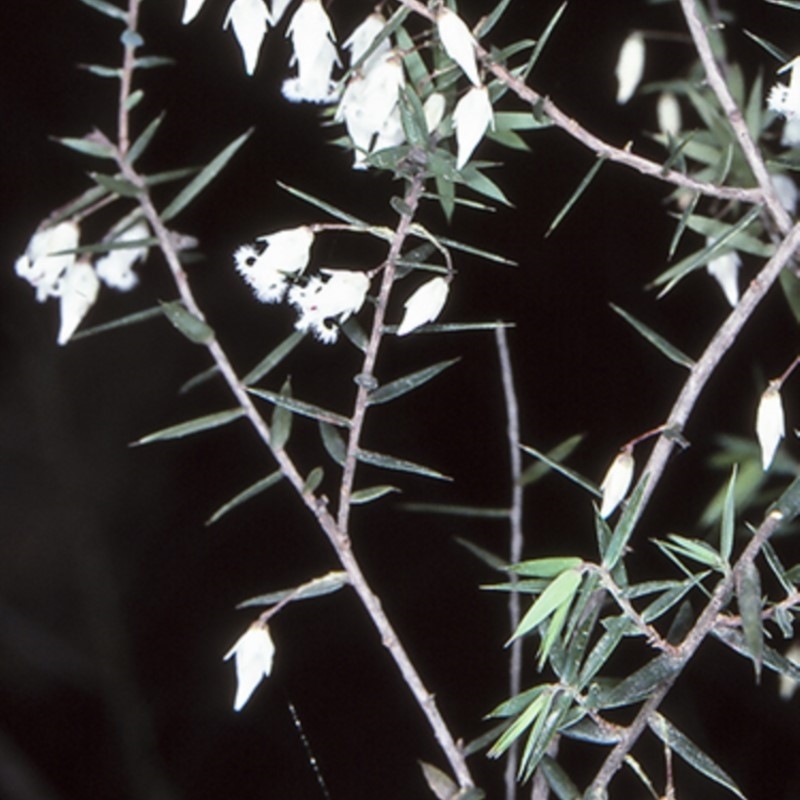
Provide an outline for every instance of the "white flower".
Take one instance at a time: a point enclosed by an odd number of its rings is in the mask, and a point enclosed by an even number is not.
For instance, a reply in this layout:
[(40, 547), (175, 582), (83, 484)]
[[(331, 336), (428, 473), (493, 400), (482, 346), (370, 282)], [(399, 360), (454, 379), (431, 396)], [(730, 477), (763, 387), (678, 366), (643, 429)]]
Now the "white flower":
[(645, 52), (644, 38), (640, 32), (636, 31), (628, 36), (621, 47), (615, 70), (618, 86), (616, 101), (619, 105), (627, 103), (635, 91), (641, 80), (644, 72)]
[(785, 147), (794, 148), (800, 147), (800, 117), (789, 117), (784, 124), (781, 139), (781, 145)]
[(443, 118), (446, 105), (446, 101), (444, 95), (438, 92), (433, 92), (425, 101), (423, 108), (428, 133), (433, 134), (437, 129)]
[(334, 42), (335, 36), (330, 19), (321, 4), (320, 0), (303, 0), (289, 23), (286, 36), (292, 39), (294, 53), (292, 63), (297, 62), (298, 76), (284, 82), (282, 89), (284, 96), (292, 102), (308, 101), (318, 103), (334, 102), (336, 98), (336, 84), (330, 79), (334, 64), (340, 63)]
[(800, 115), (800, 56), (789, 62), (779, 70), (779, 74), (790, 69), (791, 73), (788, 86), (780, 83), (774, 85), (770, 92), (767, 103), (769, 109), (783, 116), (788, 120), (792, 119)]
[(397, 336), (404, 336), (425, 324), (434, 321), (440, 313), (447, 299), (449, 290), (448, 282), (442, 277), (436, 277), (421, 285), (404, 303), (405, 313), (402, 321), (397, 330)]
[(25, 252), (15, 263), (15, 273), (30, 283), (36, 290), (36, 298), (39, 303), (50, 297), (60, 295), (60, 283), (66, 272), (74, 263), (76, 257), (74, 253), (56, 255), (61, 251), (74, 249), (78, 246), (80, 233), (77, 224), (66, 221), (35, 233), (29, 242)]
[(288, 7), (291, 4), (292, 0), (272, 0), (270, 5), (272, 24), (273, 26), (277, 25)]
[(771, 382), (761, 396), (756, 415), (756, 432), (762, 454), (762, 467), (765, 472), (772, 463), (776, 451), (781, 440), (785, 434), (785, 426), (784, 413), (779, 388), (776, 383)]
[(771, 176), (771, 181), (782, 207), (791, 215), (795, 215), (798, 199), (798, 189), (796, 184), (792, 178), (782, 172)]
[[(782, 673), (779, 676), (779, 695), (782, 700), (786, 701), (791, 700), (798, 687), (798, 682)], [(789, 647), (784, 656), (796, 666), (800, 666), (800, 644), (796, 639)]]
[(493, 124), (493, 114), (488, 89), (484, 86), (470, 88), (457, 104), (453, 113), (453, 123), (455, 127), (458, 152), (456, 168), (461, 169), (467, 162), (489, 126)]
[(608, 470), (601, 484), (602, 499), (600, 515), (603, 519), (607, 519), (613, 512), (626, 495), (632, 480), (635, 464), (632, 453), (630, 448), (626, 447), (620, 450)]
[(287, 290), (287, 277), (294, 277), (300, 274), (307, 266), (310, 256), (310, 250), (315, 235), (307, 225), (296, 228), (283, 230), (259, 237), (258, 242), (267, 242), (267, 247), (262, 252), (250, 245), (244, 245), (238, 248), (234, 254), (234, 259), (237, 271), (253, 289), (256, 296), (261, 302), (272, 303), (280, 301)]
[(385, 149), (399, 146), (405, 142), (405, 131), (402, 124), (402, 117), (400, 111), (399, 106), (395, 106), (391, 113), (384, 121), (379, 131), (372, 148), (373, 152)]
[[(132, 270), (136, 263), (145, 259), (148, 251), (147, 246), (136, 246), (110, 250), (107, 254), (99, 258), (95, 264), (95, 270), (101, 281), (111, 288), (121, 291), (127, 291), (138, 285), (138, 275)], [(113, 239), (113, 243), (133, 242), (150, 237), (150, 230), (144, 221), (140, 221)]]
[(182, 19), (182, 24), (187, 24), (193, 20), (199, 12), (204, 4), (205, 0), (185, 0), (185, 4)]
[[(343, 49), (350, 49), (350, 67), (356, 64), (367, 51), (386, 25), (386, 19), (379, 13), (375, 12), (366, 17), (362, 23), (358, 26), (343, 44)], [(391, 47), (389, 37), (385, 37), (365, 61), (361, 68), (366, 73), (376, 64), (382, 55), (390, 51)]]
[(237, 687), (233, 708), (238, 712), (243, 708), (263, 678), (270, 676), (275, 650), (268, 626), (264, 623), (257, 621), (250, 626), (222, 659), (226, 661), (235, 656)]
[(465, 22), (454, 12), (446, 7), (441, 7), (436, 16), (437, 29), (443, 46), (448, 56), (455, 61), (476, 88), (481, 85), (477, 67), (475, 52), (475, 39)]
[(335, 342), (338, 336), (338, 326), (345, 322), (351, 315), (358, 312), (364, 303), (370, 284), (370, 279), (364, 272), (324, 269), (319, 271), (326, 277), (312, 276), (305, 286), (296, 285), (291, 288), (288, 295), (288, 301), (298, 309), (299, 317), (295, 326), (298, 331), (310, 331), (321, 341), (328, 344)]
[(262, 44), (271, 18), (269, 10), (262, 0), (233, 0), (223, 24), (223, 29), (231, 25), (235, 36), (239, 44), (245, 64), (245, 68), (248, 75), (252, 75), (256, 68)]
[(96, 300), (100, 284), (99, 278), (89, 263), (82, 261), (77, 261), (68, 268), (61, 282), (60, 303), (60, 326), (57, 341), (58, 345), (65, 345), (71, 337)]
[(682, 127), (682, 117), (679, 103), (674, 93), (667, 91), (660, 94), (657, 104), (657, 117), (659, 130), (666, 136), (670, 136), (674, 138), (678, 136)]
[[(716, 280), (722, 289), (726, 299), (731, 306), (735, 307), (739, 300), (738, 273), (742, 262), (736, 250), (717, 256), (709, 261), (706, 268), (708, 273)], [(707, 245), (712, 243), (714, 239), (708, 238)]]

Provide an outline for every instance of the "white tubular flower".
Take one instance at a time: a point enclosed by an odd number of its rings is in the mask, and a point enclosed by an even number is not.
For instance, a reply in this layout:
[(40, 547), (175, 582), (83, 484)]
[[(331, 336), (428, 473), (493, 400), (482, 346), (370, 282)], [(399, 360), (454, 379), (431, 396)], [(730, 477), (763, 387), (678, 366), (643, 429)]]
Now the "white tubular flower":
[[(145, 246), (138, 246), (111, 250), (95, 262), (95, 270), (101, 281), (110, 288), (120, 291), (129, 291), (138, 284), (138, 275), (132, 270), (136, 263), (146, 258), (149, 249)], [(150, 230), (144, 221), (140, 221), (114, 239), (112, 243), (132, 242), (150, 237)]]
[(96, 300), (100, 284), (99, 278), (90, 264), (83, 261), (77, 261), (67, 269), (61, 284), (60, 303), (60, 325), (57, 342), (61, 347), (67, 343)]
[(796, 212), (798, 197), (798, 189), (796, 184), (792, 178), (785, 174), (780, 173), (771, 176), (771, 181), (782, 207), (790, 214), (794, 216)]
[(36, 289), (36, 301), (41, 302), (52, 296), (58, 296), (61, 290), (60, 283), (67, 271), (75, 262), (75, 254), (56, 255), (61, 251), (73, 249), (78, 246), (80, 233), (77, 224), (66, 221), (35, 233), (29, 242), (25, 252), (15, 263), (15, 273), (30, 283)]
[[(706, 267), (707, 271), (718, 283), (731, 307), (735, 307), (739, 299), (738, 274), (742, 262), (736, 250), (718, 256), (710, 260)], [(706, 244), (711, 245), (713, 240), (709, 238)]]
[(793, 117), (785, 120), (781, 138), (781, 145), (785, 147), (794, 148), (800, 147), (800, 117)]
[(444, 95), (438, 92), (433, 92), (426, 100), (423, 106), (427, 130), (429, 134), (433, 134), (437, 129), (443, 118), (446, 105), (446, 101)]
[(195, 18), (201, 9), (205, 1), (206, 0), (185, 0), (185, 4), (182, 19), (182, 24), (187, 24)]
[(772, 381), (761, 396), (756, 415), (756, 432), (761, 451), (763, 471), (766, 471), (770, 466), (774, 458), (777, 448), (785, 434), (785, 423), (783, 406), (778, 385)]
[(488, 128), (493, 124), (493, 113), (488, 91), (485, 86), (471, 88), (457, 104), (453, 113), (453, 123), (455, 127), (458, 151), (456, 168), (461, 169), (467, 162)]
[(452, 10), (442, 6), (436, 16), (437, 29), (441, 41), (446, 53), (462, 69), (474, 86), (479, 87), (481, 83), (478, 73), (475, 51), (476, 41), (466, 23)]
[[(379, 13), (375, 12), (366, 17), (362, 23), (358, 26), (343, 44), (343, 48), (350, 50), (350, 57), (349, 62), (351, 67), (360, 60), (386, 25), (386, 19)], [(361, 68), (366, 73), (377, 63), (381, 56), (391, 51), (391, 44), (387, 36), (377, 46), (369, 58), (365, 60)]]
[(618, 86), (616, 102), (621, 105), (627, 103), (637, 88), (643, 76), (645, 59), (645, 45), (643, 35), (636, 30), (628, 36), (621, 47), (615, 70)]
[(289, 23), (286, 36), (292, 39), (294, 53), (292, 61), (297, 63), (298, 77), (284, 81), (282, 92), (287, 99), (293, 102), (305, 101), (319, 103), (328, 103), (336, 100), (336, 84), (330, 79), (334, 64), (340, 64), (335, 45), (335, 36), (330, 19), (321, 4), (320, 0), (303, 0)]
[(364, 303), (370, 284), (370, 279), (364, 272), (324, 269), (320, 271), (325, 277), (311, 277), (305, 286), (296, 285), (291, 288), (288, 295), (288, 301), (298, 309), (299, 317), (295, 326), (298, 331), (311, 331), (322, 343), (333, 344), (338, 339), (338, 326), (345, 322), (351, 315), (358, 312)]
[(789, 85), (778, 83), (773, 86), (770, 92), (767, 103), (769, 109), (783, 116), (788, 120), (796, 118), (800, 113), (800, 56), (785, 65), (779, 70), (779, 74), (791, 69)]
[(682, 117), (679, 103), (674, 93), (666, 91), (660, 94), (657, 104), (657, 111), (658, 127), (662, 134), (674, 138), (678, 136), (682, 127)]
[(251, 76), (256, 68), (262, 44), (271, 18), (269, 10), (262, 0), (233, 0), (223, 24), (223, 29), (232, 26), (234, 34), (239, 44), (245, 64), (246, 73)]
[(399, 106), (395, 106), (391, 113), (384, 121), (380, 129), (372, 147), (372, 152), (399, 146), (405, 142), (405, 133), (402, 123), (402, 117), (400, 111)]
[[(791, 700), (798, 688), (798, 681), (792, 679), (792, 678), (780, 673), (779, 678), (779, 696), (782, 700), (787, 701)], [(796, 639), (789, 647), (784, 656), (796, 666), (800, 666), (800, 644)]]
[(258, 242), (267, 242), (267, 248), (261, 251), (251, 245), (243, 245), (233, 254), (237, 271), (253, 289), (258, 300), (267, 303), (279, 302), (283, 297), (287, 288), (287, 277), (294, 277), (300, 274), (307, 266), (310, 256), (310, 250), (315, 235), (307, 225), (298, 228), (282, 230), (275, 233), (258, 237)]
[(418, 288), (405, 302), (405, 313), (403, 319), (396, 332), (398, 336), (403, 336), (408, 334), (425, 324), (434, 321), (440, 314), (448, 297), (449, 289), (448, 282), (442, 277), (435, 277)]
[(264, 623), (257, 621), (250, 626), (222, 659), (226, 661), (235, 656), (235, 662), (237, 681), (237, 689), (233, 705), (234, 711), (239, 712), (247, 702), (263, 678), (270, 676), (275, 650), (268, 626)]
[(271, 18), (273, 26), (277, 25), (280, 21), (289, 5), (291, 4), (292, 0), (271, 0), (270, 6)]
[(620, 450), (605, 475), (600, 487), (602, 494), (602, 501), (599, 515), (606, 520), (613, 512), (626, 495), (630, 486), (635, 468), (635, 462), (630, 448), (626, 447)]

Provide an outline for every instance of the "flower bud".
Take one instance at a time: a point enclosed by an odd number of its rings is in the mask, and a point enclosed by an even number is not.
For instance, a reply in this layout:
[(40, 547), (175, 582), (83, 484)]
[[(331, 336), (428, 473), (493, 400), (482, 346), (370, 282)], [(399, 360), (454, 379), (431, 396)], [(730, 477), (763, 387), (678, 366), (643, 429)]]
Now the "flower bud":
[(600, 515), (603, 519), (607, 519), (613, 512), (626, 495), (631, 483), (635, 466), (633, 455), (629, 447), (624, 447), (619, 452), (606, 473), (601, 485), (602, 499)]
[(762, 467), (765, 472), (771, 464), (779, 444), (785, 434), (785, 423), (783, 406), (778, 385), (772, 381), (761, 396), (756, 415), (756, 432), (762, 454)]
[(255, 621), (237, 641), (224, 657), (226, 661), (235, 656), (235, 662), (237, 681), (237, 689), (233, 709), (238, 712), (243, 708), (262, 679), (270, 675), (275, 651), (275, 647), (270, 634), (268, 626), (260, 621)]
[[(709, 261), (706, 268), (708, 273), (716, 280), (722, 289), (726, 299), (731, 306), (735, 307), (739, 300), (738, 273), (742, 262), (736, 250), (717, 256)], [(710, 244), (714, 241), (709, 237), (706, 244)]]
[(269, 10), (262, 0), (233, 0), (223, 24), (223, 29), (231, 25), (235, 36), (239, 44), (245, 64), (246, 73), (251, 76), (256, 68), (262, 44), (268, 28), (268, 23), (271, 19)]
[(645, 57), (645, 43), (641, 32), (635, 31), (626, 38), (621, 48), (615, 70), (615, 75), (618, 82), (618, 88), (616, 102), (621, 105), (627, 103), (637, 88), (643, 76)]
[(397, 330), (397, 336), (404, 336), (425, 324), (433, 321), (437, 318), (445, 304), (449, 291), (448, 281), (441, 277), (435, 277), (418, 288), (405, 302), (405, 313), (402, 321)]
[(452, 10), (443, 6), (436, 15), (437, 28), (442, 45), (450, 58), (455, 61), (476, 88), (481, 85), (477, 67), (475, 52), (475, 39), (465, 22)]
[(444, 95), (438, 92), (433, 92), (426, 100), (423, 107), (427, 130), (429, 134), (433, 134), (437, 129), (443, 118), (446, 105), (446, 101)]
[(99, 278), (90, 264), (84, 261), (77, 261), (68, 268), (61, 283), (59, 300), (60, 304), (60, 327), (57, 339), (57, 343), (62, 346), (67, 343), (96, 300), (100, 284)]
[(660, 93), (657, 105), (657, 111), (658, 127), (662, 134), (670, 136), (674, 138), (678, 136), (682, 127), (682, 117), (679, 103), (674, 93), (667, 91)]
[(458, 151), (456, 169), (462, 169), (469, 159), (489, 126), (493, 124), (493, 113), (488, 91), (485, 86), (471, 88), (458, 103), (453, 113), (453, 123), (455, 127)]

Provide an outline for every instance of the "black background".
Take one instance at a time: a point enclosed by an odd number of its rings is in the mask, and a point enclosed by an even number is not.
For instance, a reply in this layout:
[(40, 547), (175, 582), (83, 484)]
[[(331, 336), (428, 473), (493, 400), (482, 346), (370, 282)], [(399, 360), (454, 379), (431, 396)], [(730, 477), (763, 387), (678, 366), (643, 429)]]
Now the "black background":
[[(179, 396), (179, 386), (208, 365), (203, 354), (160, 320), (57, 348), (57, 303), (38, 305), (12, 268), (39, 219), (85, 188), (92, 163), (47, 138), (83, 135), (92, 125), (113, 134), (115, 86), (76, 68), (77, 62), (116, 63), (118, 25), (74, 0), (31, 0), (2, 7), (2, 264), (0, 299), (0, 795), (16, 798), (322, 797), (287, 705), (294, 704), (333, 799), (427, 797), (415, 758), (443, 765), (435, 744), (363, 610), (347, 591), (286, 609), (272, 625), (277, 648), (274, 672), (239, 715), (232, 712), (233, 668), (220, 659), (252, 618), (233, 607), (248, 596), (304, 581), (337, 566), (328, 545), (286, 486), (278, 486), (209, 528), (202, 525), (214, 508), (273, 467), (244, 423), (182, 442), (130, 449), (127, 444), (154, 429), (231, 405), (222, 387), (212, 384)], [(545, 449), (577, 431), (587, 436), (572, 465), (598, 479), (620, 443), (662, 421), (683, 378), (607, 307), (611, 301), (629, 310), (694, 356), (727, 313), (719, 288), (699, 273), (658, 303), (643, 286), (663, 269), (673, 224), (663, 210), (667, 187), (606, 166), (574, 211), (551, 237), (543, 238), (550, 222), (595, 158), (556, 130), (526, 135), (533, 153), (521, 156), (483, 144), (479, 155), (508, 162), (496, 177), (516, 206), (490, 215), (460, 209), (450, 230), (434, 205), (422, 217), (432, 229), (499, 251), (520, 265), (506, 268), (461, 255), (445, 321), (508, 319), (525, 441)], [(204, 259), (190, 268), (196, 294), (237, 368), (244, 372), (292, 329), (290, 311), (257, 304), (232, 270), (231, 252), (257, 235), (322, 217), (275, 186), (282, 180), (377, 222), (392, 224), (387, 199), (402, 188), (381, 175), (350, 171), (348, 154), (330, 145), (315, 108), (288, 105), (278, 93), (290, 52), (280, 32), (270, 33), (255, 77), (245, 77), (234, 39), (220, 29), (227, 5), (213, 0), (190, 27), (181, 27), (179, 0), (146, 0), (140, 21), (147, 52), (176, 56), (177, 66), (141, 75), (147, 98), (132, 118), (138, 127), (166, 108), (166, 123), (144, 166), (152, 170), (204, 162), (247, 127), (258, 129), (211, 190), (177, 220), (179, 230), (200, 237)], [(411, 515), (392, 499), (355, 512), (352, 534), (365, 570), (453, 730), (468, 741), (486, 729), (481, 717), (505, 697), (505, 598), (478, 590), (497, 577), (453, 541), (458, 534), (502, 554), (507, 536), (501, 523)], [(448, 485), (400, 476), (404, 500), (502, 505), (508, 498), (505, 422), (493, 336), (473, 333), (387, 342), (377, 372), (386, 381), (445, 357), (462, 357), (444, 377), (396, 403), (376, 409), (364, 432), (368, 447), (426, 463), (455, 478)], [(750, 798), (794, 798), (800, 793), (796, 706), (778, 701), (774, 675), (754, 687), (750, 664), (711, 642), (690, 666), (664, 710), (728, 770)], [(644, 541), (674, 531), (698, 534), (693, 522), (723, 477), (697, 479), (719, 431), (752, 437), (753, 409), (762, 378), (777, 374), (795, 353), (796, 330), (779, 294), (772, 294), (713, 380), (686, 433), (694, 446), (679, 457), (648, 514), (631, 566), (647, 574), (673, 574)], [(632, 28), (683, 31), (677, 3), (571, 2), (532, 81), (600, 136), (659, 158), (662, 154), (641, 132), (656, 127), (653, 94), (616, 107), (612, 73), (619, 45)], [(591, 503), (577, 488), (552, 476), (526, 495), (525, 556), (571, 553), (592, 557)], [(266, 385), (275, 390), (289, 371), (296, 395), (342, 412), (353, 398), (357, 355), (345, 341), (329, 348), (308, 340)], [(741, 33), (747, 27), (794, 53), (800, 16), (753, 0), (723, 4), (740, 15), (727, 40), (751, 80), (760, 65), (769, 84), (776, 63)], [(87, 324), (103, 322), (175, 295), (162, 265), (153, 257), (136, 292), (119, 296), (105, 289)], [(539, 34), (559, 4), (518, 1), (492, 39), (499, 43)], [(340, 235), (319, 236), (314, 258), (331, 266), (373, 266), (381, 253)], [(684, 44), (659, 42), (649, 48), (646, 80), (664, 77), (691, 52)], [(337, 1), (328, 7), (342, 41), (371, 5)], [(297, 461), (306, 471), (325, 459), (312, 428), (298, 425)], [(501, 766), (476, 755), (471, 766), (490, 797), (501, 797)], [(566, 745), (564, 761), (587, 779), (603, 754)], [(677, 764), (678, 783), (712, 799), (724, 792)], [(646, 763), (658, 764), (659, 750), (652, 742), (640, 751)], [(485, 9), (475, 0), (461, 8), (470, 23)], [(619, 790), (638, 798), (644, 791), (623, 777)], [(535, 681), (530, 650), (525, 685)]]

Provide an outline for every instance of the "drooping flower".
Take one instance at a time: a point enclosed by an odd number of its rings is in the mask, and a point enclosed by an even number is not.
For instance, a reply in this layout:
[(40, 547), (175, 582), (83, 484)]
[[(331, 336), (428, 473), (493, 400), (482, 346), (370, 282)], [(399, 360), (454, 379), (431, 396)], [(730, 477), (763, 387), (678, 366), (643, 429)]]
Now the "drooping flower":
[(447, 54), (462, 70), (473, 84), (478, 88), (481, 84), (478, 72), (475, 51), (476, 40), (465, 22), (453, 11), (442, 5), (436, 16), (437, 29), (442, 44)]
[[(351, 68), (357, 63), (368, 50), (386, 25), (386, 21), (382, 14), (375, 12), (365, 18), (361, 24), (357, 27), (343, 44), (343, 48), (350, 50), (350, 57), (349, 61)], [(361, 66), (363, 73), (369, 72), (381, 56), (392, 50), (388, 35), (376, 46), (374, 50)]]
[[(102, 282), (111, 288), (121, 291), (128, 291), (138, 284), (138, 275), (132, 270), (136, 263), (145, 259), (148, 251), (147, 246), (134, 246), (111, 250), (95, 262), (95, 271)], [(149, 228), (144, 221), (140, 221), (113, 239), (113, 244), (118, 244), (143, 240), (150, 236)]]
[(271, 21), (270, 12), (263, 0), (233, 0), (223, 24), (223, 28), (232, 27), (235, 36), (239, 44), (245, 64), (246, 73), (251, 76), (256, 68), (263, 40), (267, 33), (268, 25)]
[(185, 4), (182, 19), (182, 24), (187, 24), (195, 18), (201, 9), (205, 1), (206, 0), (185, 0)]
[(660, 94), (657, 104), (657, 117), (659, 130), (666, 136), (670, 136), (674, 138), (678, 136), (682, 127), (682, 117), (679, 103), (676, 96), (673, 92), (665, 91)]
[(301, 331), (310, 331), (321, 341), (327, 344), (333, 343), (337, 340), (339, 327), (353, 314), (358, 312), (364, 303), (371, 281), (365, 273), (346, 270), (321, 269), (321, 276), (312, 276), (305, 285), (295, 285), (289, 290), (288, 301), (295, 306), (299, 314), (295, 327)]
[(631, 483), (635, 466), (633, 455), (630, 447), (624, 447), (618, 453), (605, 475), (600, 487), (602, 494), (602, 501), (599, 515), (606, 520), (613, 512), (626, 495)]
[(789, 214), (794, 215), (796, 211), (798, 199), (798, 190), (797, 185), (792, 178), (782, 172), (771, 176), (771, 181), (781, 205)]
[(223, 658), (226, 662), (235, 656), (235, 662), (237, 681), (237, 689), (233, 706), (234, 710), (238, 712), (243, 708), (263, 678), (270, 676), (274, 657), (275, 649), (267, 624), (256, 620), (237, 641)]
[(302, 226), (284, 230), (258, 237), (257, 241), (266, 243), (266, 249), (260, 250), (250, 245), (241, 245), (233, 255), (237, 271), (253, 289), (256, 296), (261, 302), (272, 303), (281, 301), (288, 287), (287, 278), (295, 277), (301, 273), (307, 265), (310, 257), (310, 249), (314, 239), (314, 233), (309, 226)]
[[(739, 299), (738, 274), (742, 262), (738, 254), (735, 250), (715, 257), (709, 261), (706, 268), (708, 273), (716, 280), (722, 289), (726, 299), (731, 306), (735, 307)], [(711, 245), (714, 239), (708, 238), (706, 244)]]
[(285, 80), (281, 91), (287, 99), (293, 102), (307, 101), (317, 103), (328, 103), (337, 100), (336, 85), (330, 78), (334, 65), (340, 63), (335, 44), (336, 39), (331, 22), (320, 0), (303, 0), (289, 23), (286, 35), (292, 39), (294, 53), (291, 63), (297, 63), (298, 77)]
[(423, 105), (423, 109), (427, 128), (429, 134), (433, 134), (436, 130), (443, 119), (446, 106), (446, 101), (444, 95), (438, 92), (434, 92), (428, 96)]
[(784, 412), (778, 383), (771, 382), (761, 396), (756, 415), (756, 432), (761, 451), (763, 471), (767, 470), (773, 461), (776, 451), (785, 434), (785, 423)]
[(100, 284), (99, 278), (90, 264), (84, 261), (76, 261), (67, 268), (60, 285), (60, 326), (56, 343), (63, 346), (67, 343), (96, 300)]
[(786, 119), (784, 124), (781, 139), (781, 145), (785, 147), (794, 148), (800, 147), (800, 117), (793, 117)]
[(449, 285), (445, 278), (437, 276), (420, 286), (404, 303), (405, 313), (402, 321), (397, 330), (397, 336), (403, 336), (408, 334), (425, 324), (434, 321), (442, 311), (449, 293)]
[(405, 142), (405, 131), (402, 124), (402, 116), (400, 112), (399, 106), (396, 105), (390, 114), (384, 121), (372, 146), (372, 152), (376, 152), (384, 149), (396, 147)]
[(458, 152), (456, 166), (460, 170), (467, 162), (488, 128), (493, 124), (493, 113), (487, 87), (480, 86), (470, 88), (457, 104), (453, 113), (453, 123), (455, 127)]
[(769, 109), (783, 116), (788, 120), (793, 119), (800, 115), (800, 57), (797, 57), (782, 67), (778, 72), (779, 74), (791, 69), (788, 86), (778, 82), (771, 88), (767, 103)]
[(15, 261), (15, 271), (17, 275), (30, 283), (36, 289), (36, 300), (40, 302), (60, 294), (60, 282), (77, 257), (74, 253), (61, 253), (78, 247), (80, 232), (78, 226), (71, 221), (64, 221), (54, 226), (37, 231), (28, 243), (25, 253)]
[[(787, 701), (791, 700), (797, 690), (799, 682), (786, 675), (784, 672), (779, 675), (779, 695), (782, 700)], [(795, 639), (786, 651), (785, 656), (793, 665), (800, 667), (800, 643)]]
[(645, 59), (645, 45), (643, 36), (640, 32), (634, 31), (624, 41), (620, 51), (615, 70), (615, 74), (618, 84), (616, 102), (621, 105), (627, 103), (637, 88), (643, 76)]

